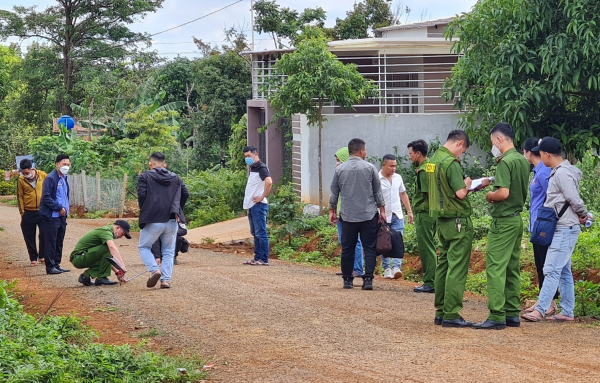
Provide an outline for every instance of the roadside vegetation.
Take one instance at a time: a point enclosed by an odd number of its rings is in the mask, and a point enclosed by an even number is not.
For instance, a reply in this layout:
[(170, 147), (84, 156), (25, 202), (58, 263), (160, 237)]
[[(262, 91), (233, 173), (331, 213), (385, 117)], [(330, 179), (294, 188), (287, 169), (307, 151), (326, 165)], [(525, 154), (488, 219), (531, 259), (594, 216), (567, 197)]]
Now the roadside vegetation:
[(0, 280), (0, 380), (8, 382), (195, 382), (203, 378), (207, 375), (202, 369), (204, 362), (195, 356), (171, 356), (148, 351), (143, 340), (135, 347), (127, 345), (115, 346), (95, 343), (97, 336), (90, 328), (83, 324), (82, 319), (72, 315), (67, 317), (44, 315), (38, 317), (25, 313), (22, 306), (13, 297), (13, 284)]

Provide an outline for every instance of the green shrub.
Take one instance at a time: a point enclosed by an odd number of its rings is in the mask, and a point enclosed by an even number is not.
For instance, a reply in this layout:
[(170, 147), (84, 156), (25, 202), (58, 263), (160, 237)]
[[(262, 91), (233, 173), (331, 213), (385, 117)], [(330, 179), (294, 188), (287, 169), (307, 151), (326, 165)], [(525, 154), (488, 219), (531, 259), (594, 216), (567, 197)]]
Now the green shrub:
[(479, 295), (487, 296), (487, 279), (486, 272), (485, 270), (481, 272), (476, 274), (468, 274), (466, 284), (465, 286), (466, 290)]
[(201, 226), (234, 218), (243, 210), (243, 203), (246, 181), (246, 171), (234, 171), (227, 169), (220, 169), (216, 171), (210, 171), (194, 172), (189, 177), (185, 177), (184, 181), (190, 193), (190, 197), (185, 207), (185, 214), (190, 228)]
[(572, 269), (586, 275), (589, 269), (596, 269), (600, 268), (600, 229), (596, 223), (589, 229), (583, 229), (578, 239), (572, 258)]
[[(83, 325), (80, 319), (75, 317), (49, 316), (40, 320), (24, 312), (22, 306), (10, 297), (7, 288), (12, 287), (0, 280), (0, 341), (2, 345), (0, 349), (0, 380), (14, 382), (182, 382), (192, 382), (204, 378), (205, 374), (201, 369), (203, 362), (196, 358), (173, 357), (146, 351), (143, 343), (133, 348), (128, 345), (116, 346), (92, 343), (96, 336), (90, 329)], [(180, 375), (177, 368), (185, 368), (189, 373)]]
[(596, 316), (596, 317), (600, 316), (600, 300), (599, 285), (590, 281), (584, 281), (580, 280), (575, 285), (575, 291), (576, 295), (574, 315), (583, 317)]
[(11, 181), (2, 180), (1, 182), (0, 180), (0, 195), (4, 196), (7, 195), (15, 195), (16, 193), (16, 186), (15, 182)]

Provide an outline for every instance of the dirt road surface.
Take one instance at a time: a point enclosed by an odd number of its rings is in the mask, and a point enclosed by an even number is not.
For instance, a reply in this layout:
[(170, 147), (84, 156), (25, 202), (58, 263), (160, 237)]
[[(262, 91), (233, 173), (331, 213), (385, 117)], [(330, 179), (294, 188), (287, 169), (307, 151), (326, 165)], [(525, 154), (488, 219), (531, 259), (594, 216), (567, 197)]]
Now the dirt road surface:
[[(466, 329), (448, 329), (433, 325), (433, 296), (412, 293), (412, 283), (376, 279), (374, 291), (342, 290), (341, 278), (334, 275), (334, 271), (275, 261), (269, 267), (243, 266), (241, 255), (216, 253), (196, 248), (181, 256), (181, 264), (175, 267), (171, 290), (146, 289), (144, 276), (124, 286), (84, 287), (77, 282), (78, 270), (56, 276), (46, 276), (43, 266), (30, 267), (18, 224), (19, 216), (16, 208), (0, 205), (0, 252), (4, 261), (0, 277), (21, 275), (20, 287), (29, 298), (29, 310), (43, 312), (51, 299), (36, 301), (31, 289), (42, 297), (66, 289), (55, 308), (68, 312), (73, 310), (92, 317), (90, 324), (98, 327), (108, 340), (117, 338), (132, 343), (136, 342), (134, 325), (143, 322), (143, 328), (159, 330), (160, 335), (152, 339), (151, 347), (174, 352), (185, 349), (195, 350), (215, 364), (209, 380), (223, 382), (573, 382), (600, 382), (600, 326), (588, 324), (525, 323), (519, 328), (489, 331)], [(78, 238), (94, 227), (111, 221), (69, 220), (62, 267), (72, 268), (67, 258)], [(137, 238), (117, 240), (132, 276), (145, 269), (137, 253)], [(483, 321), (488, 313), (483, 299), (468, 298), (462, 313), (467, 320)]]

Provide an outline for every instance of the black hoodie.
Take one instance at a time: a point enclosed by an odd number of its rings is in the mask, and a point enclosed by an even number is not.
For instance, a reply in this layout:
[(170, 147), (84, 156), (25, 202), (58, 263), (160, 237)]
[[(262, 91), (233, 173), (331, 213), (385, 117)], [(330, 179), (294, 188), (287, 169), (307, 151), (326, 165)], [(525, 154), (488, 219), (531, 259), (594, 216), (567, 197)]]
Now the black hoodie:
[(185, 222), (185, 218), (183, 214), (183, 208), (190, 194), (182, 181), (176, 174), (161, 167), (157, 167), (141, 174), (138, 180), (138, 201), (140, 208), (140, 215), (139, 220), (140, 228), (142, 228), (148, 223), (164, 223), (174, 218), (176, 214)]

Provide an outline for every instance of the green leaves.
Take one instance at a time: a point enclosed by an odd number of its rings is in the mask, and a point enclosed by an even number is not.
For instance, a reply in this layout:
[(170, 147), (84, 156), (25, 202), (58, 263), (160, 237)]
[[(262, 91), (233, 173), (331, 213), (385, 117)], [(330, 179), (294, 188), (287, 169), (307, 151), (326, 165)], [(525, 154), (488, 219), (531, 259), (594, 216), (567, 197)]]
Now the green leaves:
[(600, 20), (600, 3), (592, 0), (551, 0), (542, 2), (531, 0), (489, 0), (475, 4), (473, 11), (452, 22), (445, 33), (446, 37), (457, 39), (452, 50), (462, 56), (445, 85), (444, 95), (449, 101), (458, 95), (457, 107), (467, 108), (461, 121), (479, 143), (489, 147), (488, 131), (496, 123), (504, 119), (516, 129), (518, 145), (531, 136), (561, 136), (553, 126), (562, 126), (566, 151), (580, 159), (589, 148), (600, 148), (593, 140), (584, 139), (588, 133), (597, 132), (594, 126), (600, 119), (600, 47), (598, 43), (596, 25)]

